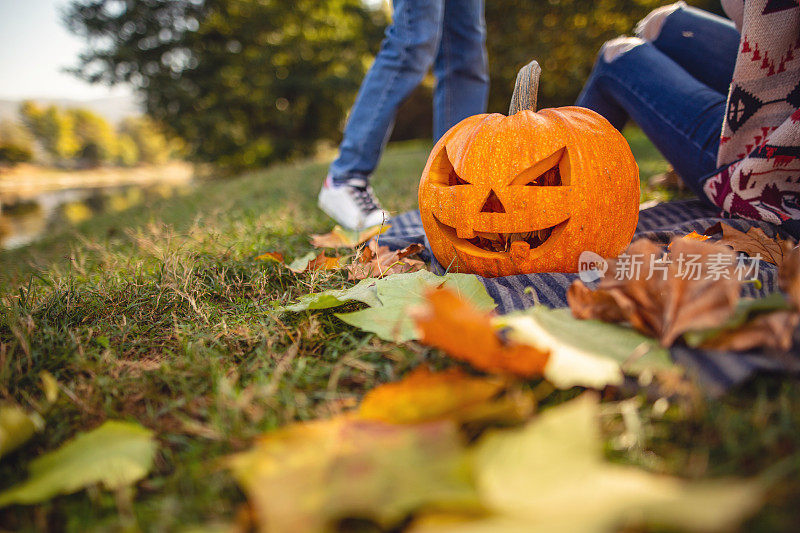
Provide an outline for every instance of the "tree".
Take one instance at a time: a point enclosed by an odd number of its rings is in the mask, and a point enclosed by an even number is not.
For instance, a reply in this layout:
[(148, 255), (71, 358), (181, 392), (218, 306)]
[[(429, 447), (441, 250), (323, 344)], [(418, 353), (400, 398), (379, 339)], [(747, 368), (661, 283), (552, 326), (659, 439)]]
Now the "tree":
[(0, 163), (15, 164), (31, 161), (33, 158), (33, 138), (29, 131), (22, 125), (17, 122), (9, 120), (2, 120), (0, 123)]
[(160, 164), (165, 162), (170, 156), (172, 151), (170, 142), (158, 126), (151, 120), (146, 117), (131, 117), (123, 121), (119, 129), (121, 136), (129, 139), (133, 142), (137, 157), (137, 162), (152, 164)]
[(33, 102), (27, 101), (21, 104), (19, 112), (23, 122), (33, 134), (47, 153), (57, 160), (71, 159), (80, 149), (79, 141), (75, 134), (75, 127), (74, 118), (70, 113), (65, 113), (55, 106), (50, 106), (43, 109)]
[(116, 133), (110, 124), (102, 117), (86, 109), (72, 109), (65, 112), (72, 117), (76, 139), (79, 145), (77, 156), (86, 163), (93, 165), (112, 162), (116, 156), (118, 148), (118, 142)]
[(130, 82), (142, 92), (148, 115), (168, 125), (187, 142), (188, 149), (195, 158), (238, 167), (258, 165), (312, 153), (320, 140), (338, 140), (343, 120), (379, 40), (384, 18), (380, 12), (368, 10), (359, 0), (298, 0), (291, 2), (279, 0), (73, 0), (65, 17), (70, 28), (88, 39), (92, 46), (83, 54), (76, 72), (89, 81), (111, 83)]

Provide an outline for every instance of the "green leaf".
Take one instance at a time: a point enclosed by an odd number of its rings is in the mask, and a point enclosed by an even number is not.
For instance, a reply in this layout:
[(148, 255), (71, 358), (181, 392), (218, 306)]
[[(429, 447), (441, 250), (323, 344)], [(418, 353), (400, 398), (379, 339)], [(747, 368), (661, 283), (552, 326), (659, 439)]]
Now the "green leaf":
[(683, 337), (688, 346), (695, 347), (700, 345), (704, 342), (713, 338), (725, 331), (739, 328), (754, 316), (758, 314), (781, 310), (789, 310), (793, 308), (784, 294), (779, 292), (774, 292), (764, 297), (756, 299), (750, 298), (744, 298), (740, 299), (732, 316), (721, 326), (717, 328), (691, 331), (684, 333)]
[(341, 289), (333, 289), (312, 294), (302, 296), (296, 303), (278, 308), (277, 311), (282, 312), (299, 312), (309, 310), (325, 309), (340, 306), (353, 301), (359, 301), (371, 306), (379, 306), (381, 303), (377, 295), (376, 278), (367, 278), (352, 287)]
[(594, 320), (580, 320), (573, 317), (569, 309), (550, 309), (545, 306), (537, 306), (528, 310), (498, 317), (495, 323), (509, 328), (508, 334), (509, 338), (550, 352), (550, 358), (545, 369), (545, 377), (558, 388), (569, 388), (576, 385), (597, 388), (612, 384), (620, 384), (623, 379), (623, 372), (637, 375), (643, 371), (665, 369), (673, 366), (668, 351), (655, 340), (626, 327)]
[(307, 268), (308, 264), (316, 258), (318, 254), (312, 251), (298, 258), (297, 258), (287, 265), (288, 269), (294, 272), (303, 272)]
[(335, 314), (339, 319), (362, 330), (374, 333), (384, 340), (403, 342), (420, 338), (408, 312), (408, 308), (421, 304), (427, 289), (447, 287), (470, 301), (482, 310), (490, 310), (497, 306), (476, 276), (467, 274), (450, 273), (440, 276), (427, 271), (418, 271), (413, 273), (397, 274), (376, 281), (377, 296), (382, 305), (354, 312)]
[[(702, 531), (729, 531), (759, 507), (764, 490), (754, 482), (735, 480), (690, 483), (679, 479), (650, 473), (635, 467), (612, 464), (605, 460), (599, 426), (599, 404), (596, 395), (586, 394), (574, 400), (547, 410), (521, 429), (490, 432), (479, 441), (475, 455), (475, 473), (480, 500), (493, 512), (487, 517), (451, 517), (446, 531), (482, 532), (499, 531), (603, 533), (644, 525), (660, 528)], [(440, 518), (420, 521), (411, 531), (442, 531)]]
[(44, 422), (38, 414), (34, 413), (28, 413), (20, 407), (12, 404), (0, 404), (0, 458), (5, 455), (18, 448), (32, 437), (36, 431), (40, 430), (44, 426)]
[(79, 435), (56, 450), (31, 461), (29, 479), (0, 493), (0, 507), (12, 504), (28, 504), (41, 502), (59, 494), (69, 494), (91, 485), (101, 484), (108, 489), (113, 490), (130, 485), (145, 477), (151, 469), (156, 448), (156, 444), (151, 431), (136, 424), (118, 421), (108, 421), (97, 429)]

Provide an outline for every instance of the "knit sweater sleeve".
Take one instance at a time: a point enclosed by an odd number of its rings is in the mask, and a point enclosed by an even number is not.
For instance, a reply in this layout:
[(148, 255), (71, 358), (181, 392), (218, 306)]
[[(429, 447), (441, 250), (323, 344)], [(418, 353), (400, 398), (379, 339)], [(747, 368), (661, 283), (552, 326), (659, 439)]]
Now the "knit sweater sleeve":
[(719, 171), (705, 182), (704, 191), (715, 204), (732, 215), (780, 224), (790, 219), (800, 220), (800, 7), (797, 0), (745, 0), (743, 4), (740, 47), (728, 96), (717, 161)]

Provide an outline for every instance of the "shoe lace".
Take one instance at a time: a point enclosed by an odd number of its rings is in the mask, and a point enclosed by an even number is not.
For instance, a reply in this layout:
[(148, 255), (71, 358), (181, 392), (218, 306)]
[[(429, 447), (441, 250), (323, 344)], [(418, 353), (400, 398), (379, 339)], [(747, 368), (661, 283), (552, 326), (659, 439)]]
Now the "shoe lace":
[(352, 193), (352, 195), (356, 203), (361, 210), (368, 213), (377, 210), (381, 208), (367, 182), (359, 180), (351, 180), (348, 184)]

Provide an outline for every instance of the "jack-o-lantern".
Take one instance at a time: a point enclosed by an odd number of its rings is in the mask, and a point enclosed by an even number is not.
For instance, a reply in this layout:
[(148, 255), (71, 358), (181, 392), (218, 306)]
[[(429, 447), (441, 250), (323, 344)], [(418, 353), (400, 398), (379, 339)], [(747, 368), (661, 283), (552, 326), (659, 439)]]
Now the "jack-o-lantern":
[(434, 254), (440, 263), (449, 270), (496, 276), (538, 272), (576, 272), (581, 252), (588, 250), (605, 257), (613, 257), (622, 252), (631, 241), (638, 219), (639, 186), (638, 169), (626, 140), (605, 118), (588, 109), (575, 107), (535, 110), (540, 69), (535, 60), (519, 72), (509, 115), (486, 114), (469, 117), (450, 129), (433, 148), (419, 184), (419, 205), (424, 228)]

